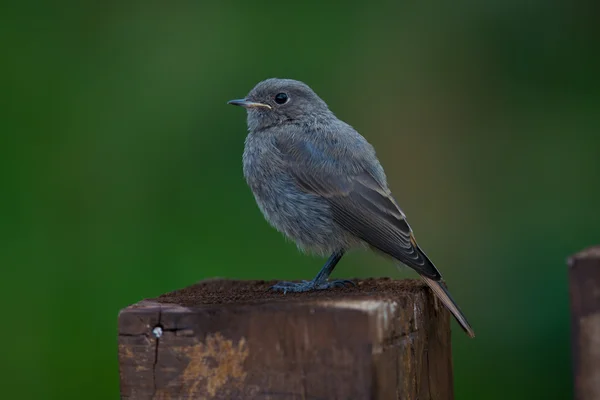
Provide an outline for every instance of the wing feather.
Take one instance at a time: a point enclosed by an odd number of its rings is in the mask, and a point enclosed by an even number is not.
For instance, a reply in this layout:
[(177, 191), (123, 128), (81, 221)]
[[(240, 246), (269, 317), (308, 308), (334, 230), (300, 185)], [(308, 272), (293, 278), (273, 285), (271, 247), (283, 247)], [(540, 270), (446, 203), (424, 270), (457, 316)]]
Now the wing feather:
[(374, 248), (395, 258), (428, 278), (435, 280), (441, 279), (440, 273), (419, 248), (403, 213), (387, 188), (370, 173), (368, 163), (353, 159), (352, 168), (341, 168), (332, 152), (322, 151), (318, 154), (320, 163), (306, 161), (314, 159), (316, 151), (314, 145), (303, 155), (303, 144), (289, 141), (285, 143), (280, 142), (278, 146), (287, 165), (286, 169), (301, 189), (307, 192), (315, 194), (327, 199), (332, 209), (334, 221), (342, 227)]

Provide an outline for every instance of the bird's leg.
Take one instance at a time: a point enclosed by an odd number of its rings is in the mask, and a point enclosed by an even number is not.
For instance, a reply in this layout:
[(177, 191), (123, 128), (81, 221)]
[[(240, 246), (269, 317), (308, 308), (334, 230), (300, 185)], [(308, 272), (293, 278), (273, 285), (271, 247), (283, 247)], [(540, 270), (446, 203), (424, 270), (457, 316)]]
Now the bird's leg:
[(333, 253), (319, 272), (312, 281), (294, 282), (281, 282), (271, 287), (271, 289), (286, 292), (303, 292), (307, 291), (328, 289), (334, 287), (342, 287), (348, 284), (355, 284), (349, 280), (342, 280), (328, 281), (328, 279), (333, 270), (344, 254), (344, 249)]
[(318, 284), (325, 283), (344, 254), (343, 250), (332, 253), (332, 254), (328, 259), (325, 264), (318, 273), (312, 281)]

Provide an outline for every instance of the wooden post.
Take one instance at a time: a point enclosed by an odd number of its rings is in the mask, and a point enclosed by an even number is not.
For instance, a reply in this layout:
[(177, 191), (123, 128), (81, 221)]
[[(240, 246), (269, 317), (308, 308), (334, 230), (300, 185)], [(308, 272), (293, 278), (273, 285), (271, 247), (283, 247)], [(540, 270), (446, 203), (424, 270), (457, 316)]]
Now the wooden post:
[(584, 400), (600, 399), (600, 246), (595, 246), (576, 254), (569, 259), (569, 271), (571, 306), (572, 332), (572, 352), (575, 389), (575, 400)]
[(119, 314), (119, 354), (121, 399), (323, 399), (327, 400), (372, 399), (440, 400), (453, 399), (453, 382), (450, 337), (449, 314), (421, 281), (407, 280), (371, 279), (358, 282), (356, 287), (298, 294), (272, 292), (267, 289), (276, 282), (210, 280), (127, 307)]

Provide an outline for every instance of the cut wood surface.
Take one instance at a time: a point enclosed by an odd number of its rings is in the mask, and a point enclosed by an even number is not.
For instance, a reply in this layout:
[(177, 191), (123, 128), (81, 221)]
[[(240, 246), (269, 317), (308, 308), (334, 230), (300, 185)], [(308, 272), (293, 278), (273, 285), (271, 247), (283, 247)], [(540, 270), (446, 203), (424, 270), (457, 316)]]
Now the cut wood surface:
[(572, 346), (575, 400), (595, 400), (600, 399), (600, 246), (595, 246), (580, 252), (569, 259), (569, 274), (571, 303), (572, 337)]
[(144, 300), (122, 310), (119, 316), (119, 362), (122, 399), (324, 399), (381, 399), (438, 400), (453, 399), (453, 384), (449, 314), (421, 281), (409, 280), (372, 279), (356, 282), (358, 286), (305, 293), (275, 293), (267, 289), (276, 282), (253, 281), (210, 280), (152, 299)]

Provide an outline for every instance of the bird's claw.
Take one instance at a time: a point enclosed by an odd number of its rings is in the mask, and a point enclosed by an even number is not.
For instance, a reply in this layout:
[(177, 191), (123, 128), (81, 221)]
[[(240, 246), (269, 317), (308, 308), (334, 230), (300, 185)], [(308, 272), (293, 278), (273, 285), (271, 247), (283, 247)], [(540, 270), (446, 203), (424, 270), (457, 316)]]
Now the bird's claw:
[(352, 280), (335, 280), (333, 281), (327, 281), (318, 283), (314, 281), (290, 282), (286, 281), (280, 282), (270, 287), (270, 290), (277, 291), (281, 291), (285, 294), (288, 292), (305, 292), (315, 290), (324, 290), (337, 287), (339, 288), (344, 287), (348, 284), (355, 286), (357, 285)]
[(337, 280), (335, 281), (329, 282), (335, 285), (335, 287), (346, 287), (347, 284), (351, 286), (356, 287), (356, 284), (351, 280)]
[(281, 291), (285, 294), (288, 292), (302, 292), (309, 291), (314, 289), (314, 282), (310, 281), (294, 282), (282, 281), (270, 287), (269, 290), (276, 291)]

